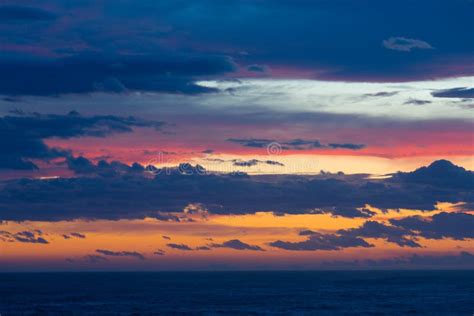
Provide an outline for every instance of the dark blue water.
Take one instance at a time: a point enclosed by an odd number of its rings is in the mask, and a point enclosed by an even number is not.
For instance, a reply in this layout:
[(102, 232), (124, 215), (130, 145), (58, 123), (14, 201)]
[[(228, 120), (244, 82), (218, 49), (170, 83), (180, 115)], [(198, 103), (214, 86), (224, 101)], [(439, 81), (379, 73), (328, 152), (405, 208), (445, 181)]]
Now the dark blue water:
[(227, 315), (231, 314), (298, 315), (404, 315), (408, 314), (435, 315), (474, 315), (474, 271), (398, 271), (320, 272), (184, 272), (132, 273), (56, 273), (0, 274), (0, 312), (1, 316), (14, 315), (145, 315), (168, 314)]

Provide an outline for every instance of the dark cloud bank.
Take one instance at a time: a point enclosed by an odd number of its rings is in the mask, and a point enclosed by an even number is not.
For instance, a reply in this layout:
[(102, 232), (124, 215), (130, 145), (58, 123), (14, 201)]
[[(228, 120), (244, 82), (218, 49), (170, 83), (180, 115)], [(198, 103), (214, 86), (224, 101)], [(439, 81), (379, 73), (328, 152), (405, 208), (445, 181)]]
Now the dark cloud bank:
[(374, 214), (363, 207), (368, 204), (381, 209), (408, 209), (433, 210), (437, 202), (465, 202), (468, 208), (474, 201), (474, 174), (445, 160), (436, 161), (429, 166), (420, 168), (412, 172), (394, 174), (392, 178), (381, 180), (368, 180), (365, 175), (278, 176), (269, 177), (249, 176), (243, 173), (229, 174), (209, 174), (202, 167), (183, 164), (175, 169), (161, 170), (152, 168), (152, 173), (139, 164), (130, 166), (120, 163), (101, 162), (94, 164), (84, 158), (70, 158), (69, 165), (80, 176), (45, 180), (33, 179), (16, 179), (2, 182), (0, 188), (0, 220), (40, 220), (103, 219), (140, 218), (147, 216), (160, 219), (168, 212), (181, 212), (188, 204), (199, 203), (211, 213), (222, 214), (245, 214), (260, 211), (271, 211), (277, 214), (328, 213), (340, 216), (369, 218)]

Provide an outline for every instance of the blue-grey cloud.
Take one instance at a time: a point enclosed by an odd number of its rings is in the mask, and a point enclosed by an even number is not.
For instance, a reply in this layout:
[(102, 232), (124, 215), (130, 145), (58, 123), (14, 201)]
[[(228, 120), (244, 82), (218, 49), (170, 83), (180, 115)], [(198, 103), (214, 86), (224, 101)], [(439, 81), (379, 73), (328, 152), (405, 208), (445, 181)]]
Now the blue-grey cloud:
[(210, 245), (210, 247), (215, 248), (228, 248), (238, 250), (245, 250), (260, 251), (264, 251), (264, 249), (259, 246), (255, 245), (251, 245), (243, 242), (237, 239), (231, 239), (233, 240), (229, 240), (222, 243), (214, 243)]
[(145, 256), (142, 254), (138, 252), (132, 251), (114, 251), (102, 249), (97, 249), (96, 252), (102, 255), (108, 256), (119, 257), (131, 257), (136, 258), (141, 260), (145, 260)]
[(432, 92), (432, 96), (440, 98), (466, 98), (466, 99), (470, 98), (474, 98), (474, 88), (462, 87), (458, 87), (460, 88), (445, 89)]
[(327, 250), (340, 250), (344, 248), (361, 247), (366, 248), (373, 247), (373, 246), (361, 238), (348, 235), (328, 234), (323, 234), (316, 232), (305, 231), (303, 235), (308, 236), (306, 240), (297, 242), (283, 241), (279, 240), (269, 243), (270, 246), (282, 249), (294, 251), (304, 251)]
[(429, 211), (435, 210), (437, 202), (464, 203), (474, 203), (473, 185), (474, 181), (474, 173), (445, 161), (437, 161), (427, 167), (423, 167), (409, 173), (397, 173), (392, 178), (381, 180), (367, 179), (365, 175), (275, 176), (260, 177), (243, 174), (214, 174), (206, 172), (202, 167), (198, 168), (187, 166), (160, 172), (152, 176), (147, 171), (134, 173), (117, 173), (112, 176), (95, 175), (91, 176), (51, 179), (47, 181), (32, 179), (13, 180), (2, 182), (0, 189), (0, 220), (62, 220), (79, 218), (102, 219), (136, 218), (153, 217), (166, 220), (190, 221), (186, 214), (176, 215), (190, 204), (199, 203), (211, 213), (218, 214), (247, 214), (265, 210), (283, 214), (320, 213), (329, 213), (339, 216), (368, 218), (374, 214), (364, 208), (367, 204), (382, 209), (416, 209)]
[(429, 104), (433, 102), (431, 101), (427, 100), (411, 99), (410, 99), (406, 101), (405, 100), (404, 104), (421, 105)]
[(245, 167), (250, 167), (255, 166), (261, 164), (271, 165), (278, 166), (284, 166), (284, 164), (277, 161), (269, 160), (259, 160), (257, 159), (245, 160), (235, 159), (237, 160), (232, 160), (234, 166)]
[(204, 76), (211, 76), (233, 71), (235, 67), (229, 58), (222, 56), (182, 56), (177, 55), (165, 56), (156, 55), (116, 56), (103, 56), (91, 55), (68, 57), (57, 59), (19, 59), (15, 58), (8, 60), (0, 58), (0, 94), (13, 95), (36, 95), (51, 96), (72, 93), (82, 93), (99, 92), (120, 93), (128, 91), (149, 91), (194, 94), (214, 91), (213, 89), (200, 86), (194, 83), (195, 77)]
[[(85, 56), (99, 52), (110, 55), (119, 52), (126, 56), (158, 57), (162, 60), (168, 60), (168, 56), (180, 56), (180, 60), (195, 56), (208, 57), (230, 55), (240, 67), (252, 71), (257, 75), (268, 76), (267, 72), (258, 72), (264, 64), (269, 68), (302, 69), (320, 78), (343, 80), (378, 81), (408, 80), (472, 74), (472, 43), (458, 39), (470, 38), (472, 3), (464, 0), (444, 1), (422, 0), (414, 2), (410, 0), (355, 3), (347, 0), (329, 1), (271, 1), (218, 3), (214, 1), (202, 0), (188, 2), (174, 1), (123, 1), (115, 3), (101, 2), (101, 11), (86, 1), (67, 3), (57, 0), (47, 0), (28, 8), (32, 1), (18, 0), (3, 15), (11, 21), (21, 20), (36, 27), (11, 27), (10, 22), (0, 25), (0, 41), (7, 57), (14, 56), (17, 48), (21, 51), (20, 57), (24, 62), (40, 54), (54, 56), (55, 60), (62, 61), (72, 55)], [(99, 72), (109, 65), (116, 65), (117, 56), (94, 60), (95, 64), (83, 64), (83, 69), (76, 73), (65, 63), (62, 74), (50, 69), (57, 79), (51, 77), (44, 83), (37, 79), (47, 77), (39, 74), (30, 80), (43, 88), (39, 91), (32, 84), (18, 85), (27, 81), (25, 76), (3, 75), (14, 79), (11, 85), (2, 84), (3, 90), (19, 93), (63, 93), (68, 91), (87, 92), (93, 88), (106, 86), (108, 91), (131, 89), (189, 93), (208, 91), (193, 84), (193, 80), (208, 73), (176, 75), (172, 70), (168, 77), (161, 72), (157, 75), (152, 62), (147, 62), (151, 71), (128, 76), (115, 76), (116, 71)], [(175, 59), (158, 66), (166, 73)], [(53, 8), (56, 19), (52, 20), (48, 8)], [(388, 38), (396, 30), (402, 36)], [(99, 16), (92, 22), (88, 16)], [(217, 76), (225, 76), (225, 72), (220, 71)], [(46, 19), (48, 23), (37, 23)], [(227, 18), (232, 11), (232, 19)], [(380, 12), (385, 12), (381, 20)], [(28, 69), (27, 65), (18, 69)], [(352, 26), (346, 27), (349, 20)], [(214, 32), (217, 25), (219, 32)], [(64, 73), (72, 74), (69, 78)]]
[(193, 250), (192, 248), (187, 245), (183, 244), (169, 243), (168, 242), (167, 247), (174, 249), (186, 251), (190, 251)]
[[(65, 149), (51, 148), (44, 143), (45, 139), (55, 137), (65, 139), (84, 136), (99, 137), (104, 137), (111, 134), (131, 132), (133, 127), (148, 127), (159, 129), (163, 126), (163, 122), (154, 122), (132, 117), (102, 116), (83, 116), (73, 111), (66, 115), (44, 115), (35, 113), (30, 115), (11, 115), (0, 117), (0, 169), (34, 169), (38, 168), (30, 159), (48, 160), (60, 157), (69, 157), (70, 153)], [(70, 167), (76, 171), (84, 173), (90, 168), (84, 160), (70, 160)]]
[(474, 238), (474, 215), (466, 213), (449, 213), (443, 212), (429, 217), (412, 216), (399, 219), (391, 219), (390, 222), (393, 225), (405, 230), (410, 230), (419, 236), (430, 239), (436, 239), (451, 238), (459, 240)]
[(227, 141), (238, 144), (245, 147), (262, 148), (269, 148), (272, 146), (277, 146), (283, 150), (306, 150), (323, 148), (330, 149), (342, 149), (359, 150), (367, 147), (363, 144), (343, 143), (335, 143), (323, 144), (318, 140), (311, 140), (297, 139), (282, 141), (268, 139), (250, 138), (228, 138)]
[(388, 242), (394, 243), (402, 247), (409, 247), (416, 248), (422, 246), (416, 242), (416, 238), (412, 236), (415, 234), (406, 229), (400, 227), (390, 226), (385, 225), (374, 221), (368, 221), (358, 228), (345, 230), (340, 230), (338, 233), (344, 236), (348, 236), (368, 238), (380, 238), (384, 239)]
[(44, 244), (48, 244), (49, 242), (43, 237), (41, 236), (43, 235), (42, 231), (38, 230), (33, 230), (35, 231), (22, 231), (15, 233), (11, 233), (7, 231), (0, 231), (0, 241), (11, 242), (31, 243)]
[(433, 49), (433, 47), (428, 43), (422, 40), (417, 39), (413, 39), (402, 37), (391, 37), (388, 39), (383, 41), (383, 46), (388, 49), (405, 52), (409, 52), (415, 49)]

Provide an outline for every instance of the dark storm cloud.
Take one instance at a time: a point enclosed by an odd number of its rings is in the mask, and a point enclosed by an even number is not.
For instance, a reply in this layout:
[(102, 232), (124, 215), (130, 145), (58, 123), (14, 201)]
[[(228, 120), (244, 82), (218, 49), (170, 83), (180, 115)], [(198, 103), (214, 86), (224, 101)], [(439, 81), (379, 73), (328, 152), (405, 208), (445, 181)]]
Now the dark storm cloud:
[(43, 244), (47, 244), (49, 243), (46, 239), (42, 237), (43, 233), (39, 230), (34, 230), (36, 231), (23, 231), (15, 233), (11, 233), (6, 231), (0, 231), (0, 241), (10, 242), (33, 243)]
[(474, 238), (474, 215), (466, 213), (444, 213), (437, 214), (427, 218), (417, 216), (407, 217), (400, 219), (391, 219), (390, 222), (393, 225), (401, 228), (407, 230), (415, 231), (418, 236), (430, 239), (435, 239), (452, 238), (458, 240), (463, 240), (467, 238)]
[(370, 247), (374, 247), (361, 238), (349, 235), (327, 234), (306, 231), (304, 235), (308, 236), (307, 240), (296, 242), (283, 241), (279, 240), (269, 243), (270, 246), (282, 249), (296, 251), (304, 251), (327, 250), (340, 250), (344, 248), (359, 247), (369, 248)]
[(129, 91), (151, 91), (192, 94), (210, 92), (215, 90), (194, 84), (194, 77), (220, 75), (234, 70), (234, 65), (229, 58), (221, 56), (159, 56), (155, 55), (119, 56), (108, 57), (93, 55), (86, 55), (53, 59), (23, 59), (13, 58), (9, 60), (0, 58), (0, 94), (13, 95), (41, 95), (46, 96), (70, 93), (86, 93), (100, 91), (118, 93)]
[(162, 249), (158, 249), (152, 254), (161, 256), (165, 255), (165, 251), (161, 250)]
[(0, 5), (0, 22), (27, 22), (53, 20), (56, 18), (56, 15), (51, 12), (38, 8), (24, 6), (14, 5)]
[(265, 250), (256, 245), (251, 245), (243, 242), (237, 239), (232, 239), (234, 240), (229, 240), (222, 243), (214, 243), (210, 245), (210, 247), (215, 248), (228, 248), (238, 250), (246, 250), (259, 251), (263, 251)]
[(276, 146), (284, 150), (306, 150), (322, 148), (335, 149), (342, 149), (359, 150), (367, 147), (363, 144), (341, 143), (331, 143), (326, 145), (321, 143), (319, 140), (312, 140), (296, 139), (284, 141), (280, 141), (268, 139), (249, 138), (245, 139), (237, 138), (230, 138), (226, 141), (238, 144), (245, 147), (262, 148), (271, 148), (272, 146)]
[(146, 259), (145, 258), (143, 254), (133, 251), (114, 251), (101, 249), (97, 249), (96, 252), (103, 255), (107, 256), (122, 257), (131, 257), (136, 258), (142, 260)]
[(183, 244), (168, 243), (167, 246), (168, 247), (174, 249), (186, 251), (189, 251), (193, 250), (192, 248), (187, 245)]
[(97, 219), (109, 219), (154, 217), (160, 219), (180, 221), (193, 220), (185, 214), (180, 215), (173, 212), (181, 212), (190, 204), (199, 203), (212, 214), (244, 214), (267, 211), (283, 214), (326, 213), (353, 218), (358, 217), (368, 218), (374, 215), (363, 207), (368, 204), (381, 209), (405, 209), (434, 210), (437, 202), (456, 202), (474, 203), (474, 176), (472, 172), (456, 166), (446, 161), (437, 161), (430, 165), (408, 173), (396, 173), (393, 178), (378, 180), (370, 180), (364, 175), (274, 176), (249, 176), (245, 174), (211, 174), (202, 169), (190, 166), (162, 171), (153, 176), (147, 173), (117, 173), (110, 176), (95, 175), (84, 177), (62, 178), (45, 180), (33, 179), (21, 179), (2, 182), (0, 188), (0, 220), (67, 220), (80, 218)]
[(443, 90), (440, 90), (432, 92), (432, 96), (440, 98), (461, 98), (465, 99), (470, 98), (474, 98), (474, 88), (461, 87), (459, 88), (455, 88)]
[[(153, 122), (132, 117), (104, 116), (83, 116), (74, 111), (66, 115), (45, 115), (41, 114), (21, 115), (12, 115), (0, 117), (0, 169), (24, 169), (29, 170), (38, 168), (30, 159), (48, 160), (60, 157), (66, 157), (70, 156), (69, 152), (63, 149), (51, 148), (44, 143), (45, 139), (55, 137), (65, 139), (84, 136), (97, 137), (104, 137), (111, 134), (131, 132), (133, 127), (148, 127), (159, 129), (163, 126), (163, 122)], [(70, 160), (70, 164), (76, 171), (86, 172), (89, 166), (85, 165), (82, 160)]]

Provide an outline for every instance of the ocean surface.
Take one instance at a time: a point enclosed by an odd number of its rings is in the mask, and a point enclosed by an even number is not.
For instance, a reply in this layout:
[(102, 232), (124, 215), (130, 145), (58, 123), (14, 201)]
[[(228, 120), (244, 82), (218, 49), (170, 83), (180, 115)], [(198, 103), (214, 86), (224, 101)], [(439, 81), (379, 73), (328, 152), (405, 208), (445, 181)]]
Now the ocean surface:
[(474, 271), (337, 271), (319, 272), (187, 272), (101, 273), (48, 273), (0, 274), (0, 316), (17, 315), (227, 315), (239, 314), (246, 315), (463, 315), (473, 316), (474, 312)]

